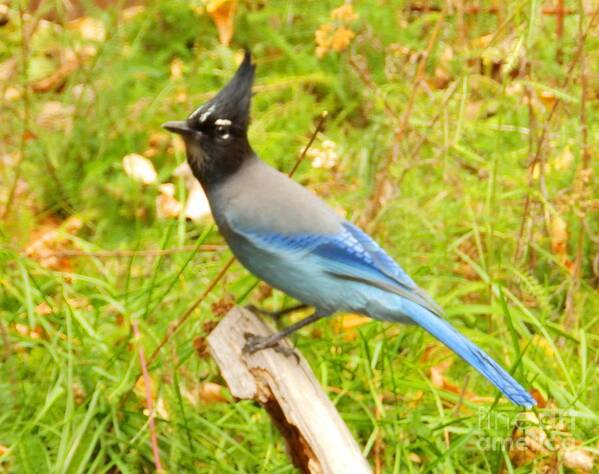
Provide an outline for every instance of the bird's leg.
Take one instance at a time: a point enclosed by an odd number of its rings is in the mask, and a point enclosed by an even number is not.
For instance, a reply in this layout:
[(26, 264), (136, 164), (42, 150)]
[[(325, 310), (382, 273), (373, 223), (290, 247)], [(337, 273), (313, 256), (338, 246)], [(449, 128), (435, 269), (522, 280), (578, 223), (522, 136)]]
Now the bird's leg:
[[(250, 333), (245, 333), (246, 342), (242, 352), (252, 354), (263, 349), (275, 347), (284, 338), (307, 325), (319, 320), (329, 315), (330, 313), (317, 310), (312, 315), (301, 320), (285, 328), (279, 332), (268, 336), (257, 336)], [(288, 355), (294, 354), (293, 350), (289, 351), (281, 347), (278, 351)]]
[(251, 311), (260, 315), (269, 317), (277, 321), (283, 317), (291, 313), (307, 308), (310, 305), (302, 304), (297, 305), (293, 306), (276, 311), (271, 311), (265, 310), (254, 305), (247, 305), (246, 308)]

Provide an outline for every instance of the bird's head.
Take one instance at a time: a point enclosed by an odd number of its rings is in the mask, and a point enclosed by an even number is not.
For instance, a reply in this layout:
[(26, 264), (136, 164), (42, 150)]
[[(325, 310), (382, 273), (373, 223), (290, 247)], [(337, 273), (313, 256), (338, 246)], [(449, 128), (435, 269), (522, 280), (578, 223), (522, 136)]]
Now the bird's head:
[(247, 157), (254, 155), (247, 138), (250, 114), (251, 95), (255, 67), (252, 63), (250, 53), (246, 51), (243, 61), (232, 79), (217, 95), (194, 111), (183, 121), (172, 121), (162, 124), (164, 128), (183, 137), (186, 147), (188, 162), (194, 174), (204, 187), (208, 187), (235, 172)]

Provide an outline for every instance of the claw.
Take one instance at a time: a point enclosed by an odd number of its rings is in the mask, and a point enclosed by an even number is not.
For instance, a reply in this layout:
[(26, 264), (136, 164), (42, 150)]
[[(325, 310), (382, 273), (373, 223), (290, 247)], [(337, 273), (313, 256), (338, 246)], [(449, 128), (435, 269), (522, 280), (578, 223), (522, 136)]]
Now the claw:
[(265, 343), (265, 337), (261, 337), (250, 333), (244, 333), (244, 337), (246, 342), (241, 352), (248, 354), (252, 354), (260, 350), (264, 349), (268, 347)]
[(299, 356), (292, 347), (284, 346), (280, 344), (276, 344), (272, 349), (279, 353), (288, 358), (290, 357), (294, 358), (297, 364), (299, 364), (300, 360)]
[(269, 348), (271, 348), (286, 357), (293, 356), (299, 364), (299, 357), (292, 347), (280, 345), (280, 339), (272, 336), (259, 336), (249, 333), (244, 333), (244, 335), (246, 342), (242, 350), (243, 354), (253, 354), (258, 351)]

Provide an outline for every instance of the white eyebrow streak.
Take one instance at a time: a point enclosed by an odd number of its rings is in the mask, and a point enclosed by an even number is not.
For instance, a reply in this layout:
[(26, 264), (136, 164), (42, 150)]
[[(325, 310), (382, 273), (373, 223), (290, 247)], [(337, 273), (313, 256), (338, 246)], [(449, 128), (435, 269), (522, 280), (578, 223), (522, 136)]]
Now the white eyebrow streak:
[(214, 122), (216, 126), (229, 126), (232, 124), (231, 120), (225, 119), (218, 119)]
[[(199, 121), (203, 123), (207, 120), (209, 116), (213, 113), (215, 109), (215, 105), (211, 105), (206, 111), (202, 112), (199, 118)], [(203, 106), (202, 106), (192, 113), (189, 118), (192, 120), (194, 120), (198, 114), (202, 111)]]

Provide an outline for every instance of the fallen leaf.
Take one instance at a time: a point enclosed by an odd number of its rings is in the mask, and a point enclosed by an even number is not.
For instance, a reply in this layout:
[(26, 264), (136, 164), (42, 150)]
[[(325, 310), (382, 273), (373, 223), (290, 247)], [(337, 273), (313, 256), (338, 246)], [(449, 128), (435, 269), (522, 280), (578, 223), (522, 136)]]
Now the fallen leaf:
[(92, 41), (101, 42), (105, 40), (106, 34), (103, 22), (98, 19), (84, 16), (68, 22), (66, 28), (73, 31), (77, 31), (81, 36), (84, 39)]
[(151, 161), (141, 155), (134, 153), (132, 153), (125, 156), (122, 161), (124, 170), (128, 176), (137, 181), (147, 184), (151, 184), (157, 181), (157, 173)]
[(193, 341), (193, 346), (199, 358), (203, 359), (209, 356), (209, 354), (208, 345), (205, 337), (201, 336), (197, 336)]
[(579, 472), (592, 472), (594, 466), (594, 462), (592, 454), (590, 451), (583, 448), (574, 448), (565, 450), (563, 454), (563, 459), (564, 465), (568, 468), (576, 470)]
[[(164, 420), (168, 420), (169, 416), (168, 412), (166, 408), (166, 404), (163, 398), (159, 397), (158, 399), (153, 402), (153, 407), (154, 415)], [(149, 416), (150, 412), (146, 407), (143, 411), (144, 416)]]
[(123, 9), (121, 12), (121, 16), (124, 21), (128, 21), (133, 19), (137, 16), (145, 11), (145, 6), (141, 5), (135, 5)]
[(471, 47), (474, 48), (478, 48), (482, 49), (486, 48), (490, 45), (492, 40), (494, 39), (496, 35), (494, 34), (488, 34), (473, 39), (471, 42)]
[(205, 382), (200, 385), (199, 394), (200, 400), (206, 403), (225, 403), (229, 401), (223, 393), (224, 389), (224, 386), (212, 382)]
[(173, 218), (177, 218), (181, 211), (181, 203), (174, 197), (175, 187), (173, 183), (166, 183), (160, 185), (158, 188), (160, 193), (156, 198), (156, 209), (157, 217), (162, 219)]
[[(134, 391), (137, 396), (141, 399), (146, 400), (146, 384), (144, 376), (142, 374), (137, 380), (134, 387)], [(150, 397), (154, 400), (156, 396), (156, 390), (154, 381), (151, 374), (149, 378), (150, 386)]]
[(149, 136), (148, 143), (150, 148), (165, 149), (169, 145), (171, 136), (165, 132), (154, 132)]
[(355, 37), (355, 33), (351, 30), (343, 26), (337, 29), (333, 34), (331, 38), (331, 48), (333, 51), (340, 52), (344, 50), (348, 47), (351, 42), (351, 40)]
[(321, 58), (325, 56), (330, 49), (331, 43), (331, 35), (334, 29), (333, 25), (329, 24), (322, 24), (319, 28), (315, 33), (316, 53), (317, 57)]
[(63, 257), (57, 256), (58, 251), (70, 246), (70, 240), (67, 236), (76, 234), (84, 223), (76, 216), (72, 216), (62, 223), (55, 218), (49, 218), (32, 233), (29, 244), (25, 250), (25, 254), (30, 258), (40, 263), (43, 267), (55, 270), (66, 271), (70, 270), (70, 264), (69, 260)]
[(211, 307), (213, 314), (219, 317), (222, 317), (228, 313), (235, 305), (235, 299), (232, 295), (227, 293), (227, 294), (212, 304)]
[(202, 327), (203, 331), (207, 334), (209, 334), (217, 327), (218, 323), (218, 321), (211, 319), (210, 319), (203, 322)]
[(368, 317), (352, 313), (345, 313), (338, 316), (333, 327), (336, 332), (343, 334), (344, 341), (354, 341), (357, 337), (357, 328), (358, 328), (372, 320)]
[(91, 86), (83, 84), (75, 84), (71, 89), (72, 94), (75, 99), (78, 100), (80, 99), (88, 103), (94, 101), (96, 97), (95, 93)]
[(20, 88), (12, 86), (7, 86), (4, 92), (4, 99), (8, 102), (16, 101), (20, 99), (22, 95), (22, 91)]
[(161, 132), (155, 132), (150, 135), (148, 142), (148, 148), (143, 152), (143, 156), (147, 158), (152, 158), (163, 154), (168, 148), (171, 141), (171, 137), (165, 133)]
[(36, 118), (36, 123), (41, 127), (45, 129), (58, 131), (71, 132), (73, 125), (73, 121), (75, 110), (75, 106), (71, 104), (66, 104), (56, 101), (48, 101), (43, 104), (41, 109)]
[(539, 92), (538, 97), (540, 101), (545, 107), (547, 109), (551, 109), (557, 100), (557, 97), (552, 92), (545, 90), (543, 90)]
[(178, 80), (178, 79), (182, 79), (183, 75), (183, 69), (184, 65), (183, 61), (179, 58), (175, 58), (171, 61), (170, 66), (170, 73), (171, 79)]
[(45, 332), (41, 326), (37, 325), (32, 328), (27, 325), (18, 323), (14, 325), (14, 327), (17, 333), (24, 337), (32, 339), (40, 339), (45, 336)]
[(553, 160), (552, 165), (552, 169), (557, 171), (561, 171), (566, 170), (570, 168), (574, 160), (574, 155), (571, 151), (569, 146), (566, 146), (560, 154)]
[(210, 205), (201, 185), (197, 181), (193, 183), (188, 195), (185, 207), (185, 216), (194, 221), (199, 221), (206, 217), (211, 215)]
[(331, 18), (346, 22), (352, 22), (358, 18), (358, 14), (354, 11), (351, 3), (347, 3), (331, 11)]
[(79, 382), (74, 382), (71, 388), (73, 395), (74, 400), (77, 405), (81, 405), (85, 400), (87, 397), (87, 393), (85, 389), (81, 383)]
[(264, 282), (260, 282), (257, 289), (253, 292), (259, 302), (263, 302), (263, 301), (271, 296), (272, 296), (273, 291), (272, 287), (267, 284)]
[(0, 63), (0, 81), (3, 82), (10, 80), (16, 74), (18, 65), (17, 60), (14, 56)]
[(538, 389), (534, 388), (531, 389), (531, 394), (537, 403), (538, 408), (542, 409), (543, 408), (547, 407), (547, 400), (544, 396)]
[(568, 423), (554, 409), (554, 416), (549, 412), (537, 414), (529, 411), (521, 413), (518, 417), (518, 427), (513, 433), (510, 443), (509, 455), (514, 466), (518, 467), (534, 462), (535, 472), (561, 472), (562, 465), (579, 473), (591, 473), (594, 466), (593, 456), (589, 449), (581, 446), (581, 442), (573, 438), (572, 433), (568, 431)]
[(337, 147), (336, 143), (326, 138), (319, 146), (310, 148), (307, 153), (307, 157), (311, 160), (312, 167), (329, 169), (333, 168), (337, 165), (339, 158), (337, 151)]
[(454, 359), (452, 358), (447, 358), (440, 363), (436, 365), (431, 367), (430, 371), (431, 381), (434, 386), (441, 389), (446, 388), (447, 384), (444, 378), (444, 373), (452, 366)]
[(560, 260), (563, 265), (569, 270), (573, 269), (573, 264), (569, 257), (568, 258), (567, 249), (568, 235), (566, 222), (564, 220), (559, 214), (553, 214), (550, 219), (550, 223), (549, 230), (551, 242), (551, 247), (554, 253)]
[(219, 35), (219, 40), (221, 44), (227, 46), (230, 44), (234, 31), (234, 17), (237, 5), (237, 0), (210, 0), (206, 7), (206, 10), (214, 22), (217, 27)]
[(199, 221), (211, 215), (210, 205), (202, 187), (194, 176), (187, 162), (185, 161), (174, 170), (173, 175), (177, 177), (181, 177), (184, 181), (188, 193), (184, 211), (185, 217), (195, 221)]
[(80, 60), (76, 57), (61, 65), (58, 69), (51, 74), (43, 78), (38, 80), (31, 84), (31, 88), (34, 92), (39, 93), (55, 92), (61, 90), (64, 86), (68, 77), (81, 66)]
[(52, 310), (46, 301), (43, 302), (36, 306), (35, 311), (38, 315), (42, 316), (46, 316), (50, 314), (52, 314)]

